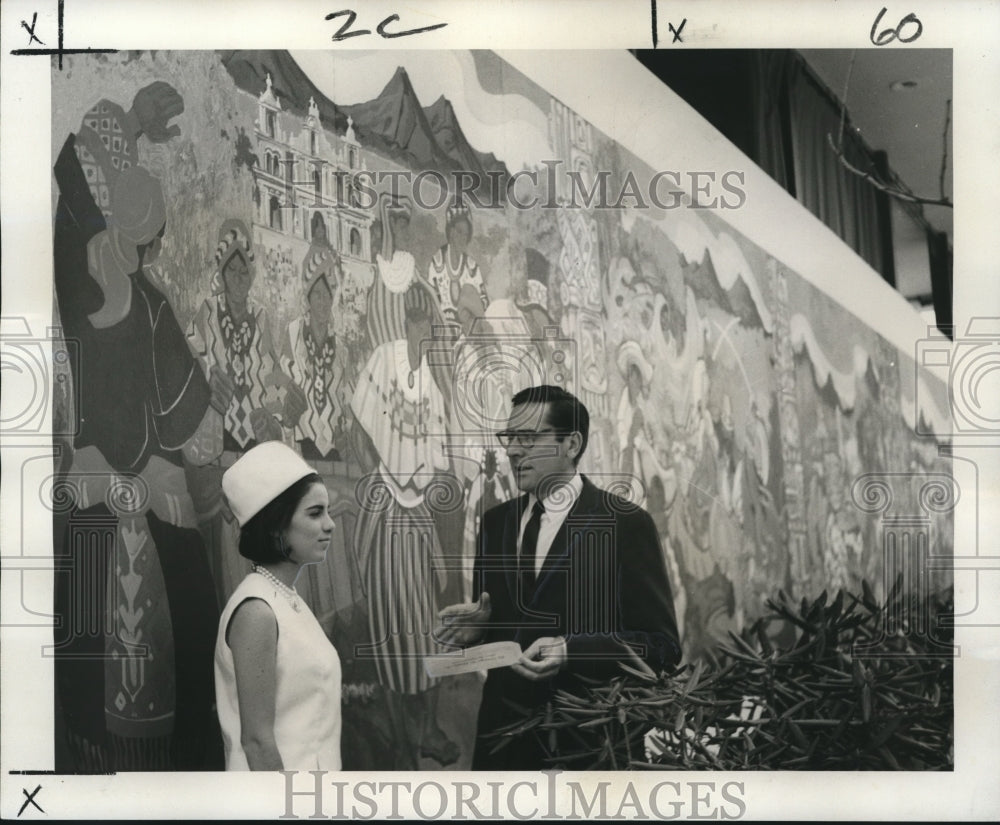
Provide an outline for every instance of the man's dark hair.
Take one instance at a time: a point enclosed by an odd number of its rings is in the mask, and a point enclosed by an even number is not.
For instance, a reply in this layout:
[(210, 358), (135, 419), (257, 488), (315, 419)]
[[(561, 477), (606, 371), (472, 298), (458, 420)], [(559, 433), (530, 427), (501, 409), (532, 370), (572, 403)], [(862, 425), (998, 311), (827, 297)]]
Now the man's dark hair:
[(241, 528), (238, 548), (241, 555), (257, 564), (268, 564), (288, 560), (289, 549), (284, 542), (284, 533), (288, 528), (296, 510), (310, 488), (316, 483), (324, 483), (318, 474), (312, 473), (297, 481), (271, 501)]
[(587, 447), (589, 434), (589, 414), (584, 404), (575, 396), (561, 387), (550, 385), (542, 385), (524, 389), (516, 393), (512, 399), (512, 406), (535, 403), (547, 405), (549, 424), (563, 435), (578, 431), (582, 438), (580, 451), (574, 459), (574, 464), (578, 464)]

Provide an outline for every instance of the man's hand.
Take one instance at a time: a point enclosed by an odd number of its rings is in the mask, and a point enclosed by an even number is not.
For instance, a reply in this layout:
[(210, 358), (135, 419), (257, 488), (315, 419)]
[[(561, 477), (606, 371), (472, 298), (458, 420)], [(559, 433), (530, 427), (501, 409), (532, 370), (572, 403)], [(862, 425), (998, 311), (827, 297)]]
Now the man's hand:
[(523, 677), (532, 681), (539, 681), (551, 678), (564, 666), (568, 658), (566, 642), (563, 637), (542, 637), (533, 642), (523, 653), (521, 659), (511, 666), (512, 670)]
[(442, 609), (438, 614), (441, 624), (435, 630), (433, 635), (441, 644), (465, 647), (478, 642), (484, 635), (491, 613), (490, 595), (483, 591), (477, 603), (464, 603), (451, 605)]
[(174, 87), (164, 81), (156, 81), (139, 90), (135, 97), (128, 118), (139, 128), (139, 134), (144, 134), (152, 143), (163, 143), (181, 134), (180, 126), (176, 125), (167, 125), (170, 119), (182, 113), (184, 109), (183, 99)]

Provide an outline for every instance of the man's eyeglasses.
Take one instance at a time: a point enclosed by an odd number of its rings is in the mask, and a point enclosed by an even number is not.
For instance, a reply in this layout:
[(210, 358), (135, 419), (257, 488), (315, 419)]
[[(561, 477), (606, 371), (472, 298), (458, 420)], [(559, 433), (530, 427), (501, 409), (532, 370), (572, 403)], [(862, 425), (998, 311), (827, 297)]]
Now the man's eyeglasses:
[(551, 428), (547, 428), (537, 431), (527, 430), (503, 431), (496, 434), (500, 443), (504, 448), (508, 448), (513, 445), (525, 448), (533, 448), (542, 436), (550, 434), (563, 435), (569, 434), (568, 432)]

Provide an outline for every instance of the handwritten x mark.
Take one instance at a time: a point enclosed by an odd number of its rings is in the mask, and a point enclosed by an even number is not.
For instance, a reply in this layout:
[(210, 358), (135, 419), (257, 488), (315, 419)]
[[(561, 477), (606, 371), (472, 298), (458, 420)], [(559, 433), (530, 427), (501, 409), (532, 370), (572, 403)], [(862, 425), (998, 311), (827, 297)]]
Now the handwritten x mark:
[(20, 817), (30, 802), (30, 804), (34, 805), (40, 812), (45, 813), (38, 803), (36, 802), (34, 798), (43, 786), (39, 785), (29, 794), (26, 789), (22, 789), (22, 792), (26, 798), (26, 800), (22, 805), (17, 816)]
[(32, 24), (29, 26), (23, 19), (21, 22), (22, 27), (29, 32), (29, 41), (28, 45), (30, 46), (33, 41), (38, 43), (41, 45), (45, 45), (35, 34), (34, 30), (37, 22), (37, 12), (34, 12), (32, 20)]
[(668, 27), (673, 36), (672, 42), (684, 42), (680, 36), (686, 23), (686, 18), (682, 20), (682, 21), (679, 27), (675, 29), (672, 23), (668, 23)]

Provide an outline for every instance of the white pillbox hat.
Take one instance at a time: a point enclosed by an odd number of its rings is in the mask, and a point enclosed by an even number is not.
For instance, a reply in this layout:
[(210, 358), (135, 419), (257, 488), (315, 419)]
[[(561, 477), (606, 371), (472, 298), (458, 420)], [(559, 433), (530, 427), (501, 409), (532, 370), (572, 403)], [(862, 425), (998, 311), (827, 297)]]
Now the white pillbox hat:
[(316, 472), (297, 453), (280, 441), (267, 441), (254, 447), (242, 456), (223, 474), (222, 488), (231, 509), (241, 528), (269, 503), (299, 480)]

